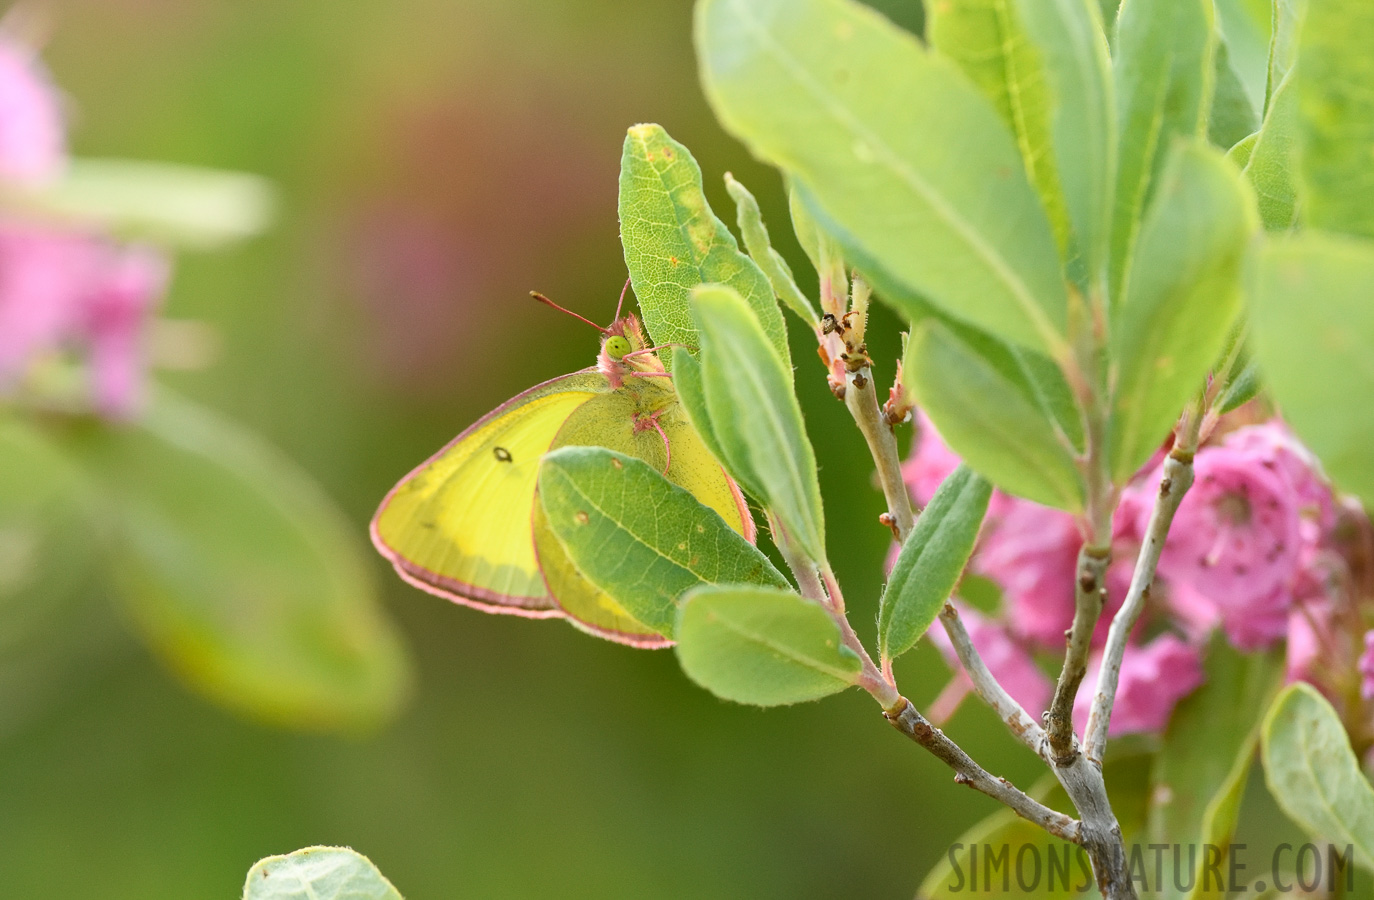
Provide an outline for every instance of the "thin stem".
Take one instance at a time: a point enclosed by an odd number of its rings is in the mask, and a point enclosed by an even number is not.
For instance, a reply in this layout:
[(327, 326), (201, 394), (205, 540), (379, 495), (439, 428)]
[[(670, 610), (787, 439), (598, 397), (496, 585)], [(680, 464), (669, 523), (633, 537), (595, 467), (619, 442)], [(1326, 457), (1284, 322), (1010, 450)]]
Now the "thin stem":
[(1086, 671), (1092, 636), (1105, 602), (1105, 575), (1110, 562), (1110, 546), (1102, 547), (1085, 544), (1079, 551), (1075, 583), (1075, 611), (1068, 639), (1064, 661), (1046, 720), (1048, 744), (1054, 765), (1070, 763), (1077, 752), (1072, 720), (1074, 702)]
[(1192, 454), (1177, 448), (1165, 460), (1163, 477), (1133, 574), (1127, 596), (1111, 625), (1099, 672), (1097, 692), (1094, 698), (1085, 737), (1087, 757), (1100, 764), (1105, 750), (1110, 719), (1115, 699), (1124, 654), (1129, 636), (1144, 608), (1172, 520), (1184, 496), (1193, 482)]
[(770, 511), (765, 510), (768, 526), (775, 543), (797, 582), (800, 594), (829, 607), (829, 599), (821, 582), (817, 565), (798, 549), (790, 536), (779, 520)]
[(1017, 738), (1039, 756), (1046, 737), (1039, 724), (996, 680), (976, 650), (956, 608), (946, 601), (939, 617), (958, 658), (976, 693), (998, 715)]
[(967, 785), (999, 801), (1024, 818), (1063, 840), (1080, 843), (1080, 823), (1068, 816), (1044, 806), (1002, 778), (994, 777), (975, 762), (965, 751), (926, 720), (905, 697), (899, 695), (894, 703), (884, 708), (884, 716), (898, 731), (907, 736), (945, 763), (956, 772), (956, 782)]
[(902, 476), (900, 455), (894, 432), (883, 416), (878, 402), (870, 367), (864, 366), (856, 371), (848, 372), (846, 378), (845, 403), (868, 444), (887, 504), (893, 532), (899, 542), (904, 542), (913, 527), (915, 517), (908, 490)]

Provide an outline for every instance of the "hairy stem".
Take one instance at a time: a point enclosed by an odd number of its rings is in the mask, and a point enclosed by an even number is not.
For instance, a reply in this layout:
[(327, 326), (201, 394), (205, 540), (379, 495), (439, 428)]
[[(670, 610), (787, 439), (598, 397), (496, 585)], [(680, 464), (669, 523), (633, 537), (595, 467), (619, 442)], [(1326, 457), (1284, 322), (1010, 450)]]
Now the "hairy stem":
[(945, 763), (956, 772), (956, 782), (969, 786), (999, 801), (1023, 817), (1059, 838), (1075, 843), (1081, 843), (1080, 823), (1072, 818), (1049, 808), (1030, 797), (1003, 778), (994, 777), (981, 767), (960, 747), (925, 719), (905, 697), (899, 696), (894, 703), (884, 708), (884, 716), (898, 731), (907, 736)]
[(1085, 735), (1086, 754), (1100, 764), (1106, 745), (1109, 725), (1128, 637), (1142, 612), (1150, 591), (1168, 532), (1178, 507), (1193, 481), (1192, 452), (1179, 447), (1175, 449), (1166, 460), (1159, 490), (1133, 574), (1127, 597), (1112, 623), (1099, 672), (1098, 685)]
[(866, 366), (847, 374), (844, 401), (868, 444), (886, 501), (893, 531), (899, 542), (904, 542), (913, 527), (915, 517), (909, 494), (901, 473), (901, 462), (897, 443), (892, 427), (885, 421), (879, 405), (870, 367)]
[(765, 510), (769, 530), (780, 553), (797, 582), (799, 592), (803, 596), (829, 606), (829, 599), (820, 579), (818, 566), (796, 547), (794, 542), (781, 523), (769, 510)]
[(1054, 764), (1059, 765), (1070, 763), (1077, 752), (1072, 720), (1073, 705), (1082, 681), (1086, 674), (1092, 636), (1105, 601), (1105, 575), (1110, 562), (1110, 546), (1103, 547), (1084, 544), (1079, 553), (1075, 581), (1075, 612), (1068, 638), (1064, 662), (1046, 718), (1048, 744)]

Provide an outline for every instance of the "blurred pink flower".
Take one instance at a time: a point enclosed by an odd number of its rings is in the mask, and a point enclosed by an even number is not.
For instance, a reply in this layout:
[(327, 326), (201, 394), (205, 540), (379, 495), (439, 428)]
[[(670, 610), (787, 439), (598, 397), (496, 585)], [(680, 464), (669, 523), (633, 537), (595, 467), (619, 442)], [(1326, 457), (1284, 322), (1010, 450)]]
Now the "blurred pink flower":
[[(988, 620), (976, 611), (960, 606), (960, 614), (974, 646), (993, 676), (1012, 697), (1035, 718), (1048, 707), (1053, 688), (1050, 679), (1038, 667), (1027, 650), (1022, 646), (1001, 626)], [(968, 679), (943, 628), (937, 624), (927, 634), (956, 673), (955, 677), (967, 683)]]
[(1374, 629), (1364, 633), (1364, 651), (1360, 658), (1358, 668), (1361, 678), (1361, 695), (1364, 700), (1374, 700)]
[(88, 300), (86, 328), (94, 399), (97, 410), (109, 418), (131, 418), (142, 409), (146, 365), (144, 340), (147, 324), (163, 296), (169, 275), (168, 261), (163, 255), (146, 248), (131, 248), (107, 253), (108, 261)]
[(57, 90), (34, 50), (7, 34), (0, 32), (0, 179), (27, 184), (44, 182), (58, 176), (65, 162), (66, 154), (65, 129)]
[[(1171, 634), (1164, 634), (1145, 645), (1129, 645), (1123, 657), (1116, 697), (1109, 728), (1109, 735), (1163, 731), (1178, 702), (1202, 684), (1205, 679), (1199, 649)], [(1075, 700), (1074, 719), (1080, 735), (1085, 727), (1095, 693), (1100, 657), (1094, 654), (1089, 666), (1089, 671)]]
[(915, 426), (916, 442), (908, 459), (903, 463), (902, 474), (916, 504), (920, 507), (927, 506), (940, 484), (961, 463), (961, 459), (945, 443), (926, 414), (918, 409), (915, 413)]
[(973, 561), (974, 571), (995, 581), (1002, 587), (1007, 617), (1015, 633), (1042, 646), (1063, 647), (1065, 630), (1071, 625), (1075, 603), (1074, 591), (1077, 554), (1082, 542), (1074, 517), (1070, 514), (1022, 500), (1012, 500), (996, 525), (988, 531)]

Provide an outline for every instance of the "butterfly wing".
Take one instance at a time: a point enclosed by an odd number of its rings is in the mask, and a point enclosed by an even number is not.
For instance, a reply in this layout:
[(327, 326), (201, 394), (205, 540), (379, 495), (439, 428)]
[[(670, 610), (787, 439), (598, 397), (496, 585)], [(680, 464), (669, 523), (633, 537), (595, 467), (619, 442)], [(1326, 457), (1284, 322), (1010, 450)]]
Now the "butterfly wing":
[(371, 524), (372, 541), (405, 580), (427, 591), (488, 612), (511, 613), (531, 617), (559, 616), (561, 612), (549, 595), (536, 558), (531, 529), (538, 465), (566, 422), (580, 407), (610, 391), (606, 378), (590, 369), (551, 380), (524, 392), (483, 417), (401, 481), (384, 499)]

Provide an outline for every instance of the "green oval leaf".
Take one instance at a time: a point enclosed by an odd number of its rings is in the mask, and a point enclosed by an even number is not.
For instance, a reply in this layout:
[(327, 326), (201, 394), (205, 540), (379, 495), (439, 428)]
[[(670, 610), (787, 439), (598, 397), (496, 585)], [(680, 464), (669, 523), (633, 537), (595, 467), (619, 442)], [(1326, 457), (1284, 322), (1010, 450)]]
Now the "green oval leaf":
[(755, 316), (735, 291), (726, 286), (708, 285), (693, 290), (691, 308), (701, 344), (700, 356), (702, 385), (711, 422), (728, 470), (776, 515), (803, 552), (818, 563), (825, 561), (825, 529), (815, 458), (787, 370), (772, 351)]
[(949, 312), (1009, 340), (1059, 356), (1066, 355), (1067, 297), (1050, 223), (1027, 177), (1015, 144), (989, 101), (948, 63), (924, 50), (915, 38), (852, 0), (705, 0), (697, 6), (696, 41), (705, 90), (721, 122), (757, 154), (801, 182), (839, 230), (831, 232), (861, 268), (876, 265)]
[(1130, 476), (1165, 439), (1189, 397), (1203, 389), (1207, 373), (1220, 354), (1240, 306), (1240, 270), (1247, 243), (1257, 225), (1250, 194), (1233, 166), (1217, 151), (1198, 142), (1178, 143), (1157, 189), (1137, 246), (1136, 257), (1112, 331), (1112, 357), (1116, 372), (1112, 427), (1112, 473), (1122, 482)]
[(861, 660), (841, 643), (841, 632), (829, 613), (817, 603), (791, 592), (765, 588), (718, 586), (697, 588), (686, 595), (679, 612), (676, 630), (677, 652), (681, 666), (692, 680), (723, 699), (760, 706), (784, 705), (818, 699), (856, 684), (861, 670)]
[(1067, 442), (1037, 398), (1027, 393), (1027, 383), (1014, 357), (993, 358), (965, 336), (931, 318), (916, 325), (911, 334), (903, 369), (904, 379), (951, 448), (975, 470), (1007, 492), (1072, 512), (1081, 508), (1082, 489), (1080, 476)]
[(906, 540), (894, 565), (881, 601), (878, 626), (880, 650), (884, 659), (894, 659), (912, 647), (932, 624), (955, 586), (971, 554), (990, 499), (991, 485), (962, 464), (943, 481)]
[(1298, 217), (1297, 187), (1295, 181), (1297, 125), (1297, 86), (1294, 78), (1287, 78), (1275, 89), (1264, 121), (1244, 166), (1244, 175), (1254, 188), (1260, 218), (1267, 230), (1284, 231), (1294, 227)]
[(88, 427), (67, 433), (64, 445), (83, 464), (98, 487), (116, 545), (112, 561), (118, 592), (129, 615), (152, 648), (195, 688), (224, 705), (284, 725), (314, 729), (365, 728), (377, 725), (395, 712), (408, 687), (408, 666), (399, 636), (376, 602), (367, 556), (349, 524), (309, 477), (252, 435), (189, 402), (160, 394), (143, 423), (122, 429)]
[(758, 550), (686, 490), (672, 483), (643, 460), (599, 447), (564, 447), (545, 456), (541, 465), (538, 494), (551, 528), (578, 571), (642, 624), (671, 638), (679, 599), (688, 589), (705, 584), (759, 584), (785, 588), (790, 584)]
[(1374, 43), (1374, 5), (1362, 0), (1324, 0), (1308, 3), (1299, 38), (1300, 65), (1296, 68), (1300, 153), (1300, 176), (1303, 188), (1305, 222), (1312, 227), (1374, 237), (1374, 167), (1370, 163), (1370, 147), (1374, 145), (1374, 57), (1369, 52)]
[(737, 224), (749, 254), (767, 277), (777, 298), (810, 326), (815, 327), (819, 321), (814, 306), (796, 284), (790, 267), (784, 258), (773, 248), (757, 202), (752, 193), (729, 173), (725, 174), (726, 189), (736, 204)]
[(1288, 816), (1304, 828), (1314, 839), (1328, 841), (1340, 848), (1353, 844), (1358, 863), (1374, 871), (1374, 789), (1362, 773), (1341, 720), (1328, 701), (1310, 685), (1297, 682), (1277, 697), (1264, 722), (1262, 745), (1266, 778), (1270, 791)]
[(785, 325), (767, 277), (755, 262), (739, 250), (734, 236), (710, 208), (704, 193), (700, 168), (686, 147), (671, 138), (660, 125), (643, 124), (630, 127), (624, 143), (620, 180), (619, 213), (624, 256), (649, 335), (655, 344), (679, 343), (694, 346), (697, 342), (688, 307), (690, 289), (704, 283), (728, 284), (738, 292), (757, 317), (775, 353), (790, 364)]
[(1374, 418), (1367, 399), (1374, 394), (1374, 371), (1368, 363), (1374, 356), (1374, 305), (1369, 302), (1370, 285), (1374, 283), (1374, 242), (1313, 232), (1267, 239), (1258, 254), (1249, 283), (1251, 330), (1254, 350), (1266, 382), (1290, 424), (1321, 459), (1328, 474), (1345, 489), (1374, 504)]
[(330, 847), (310, 847), (285, 855), (263, 858), (251, 868), (245, 881), (243, 900), (402, 900), (400, 893), (367, 858), (348, 848)]

